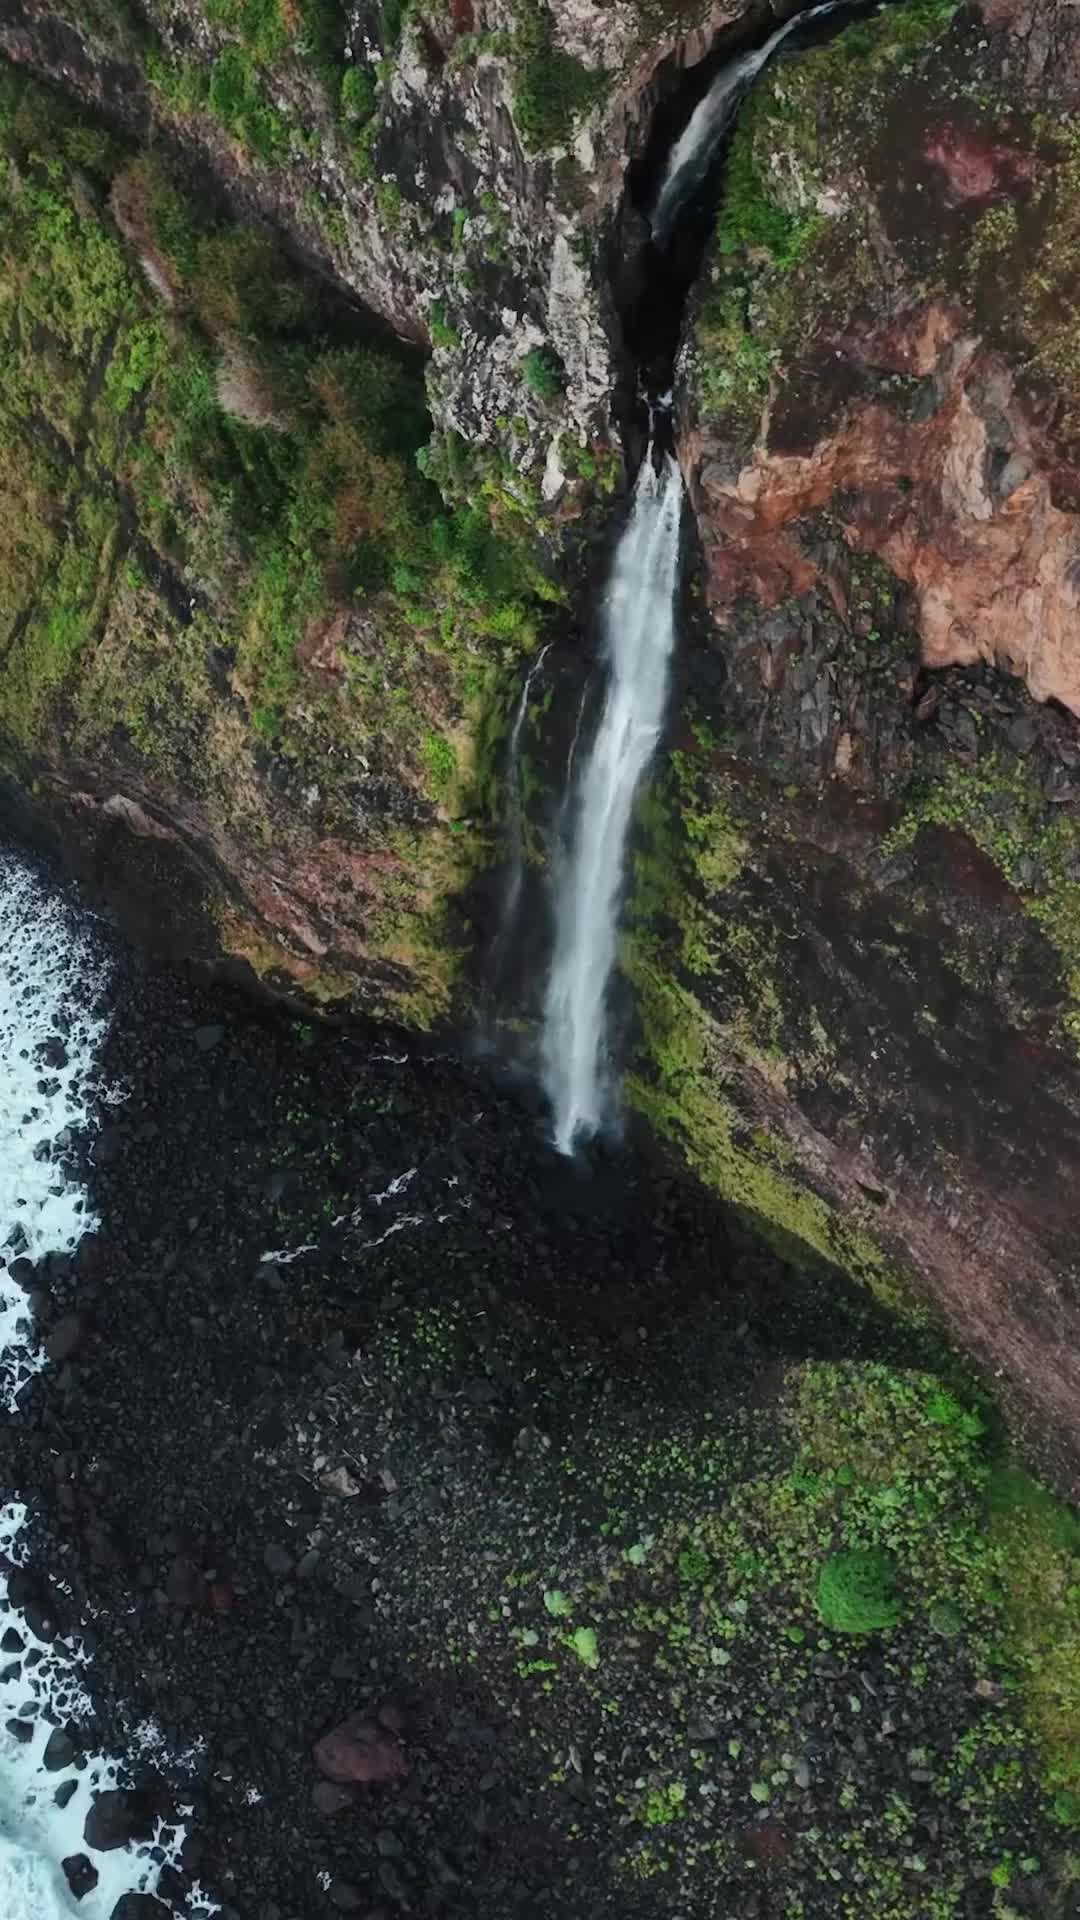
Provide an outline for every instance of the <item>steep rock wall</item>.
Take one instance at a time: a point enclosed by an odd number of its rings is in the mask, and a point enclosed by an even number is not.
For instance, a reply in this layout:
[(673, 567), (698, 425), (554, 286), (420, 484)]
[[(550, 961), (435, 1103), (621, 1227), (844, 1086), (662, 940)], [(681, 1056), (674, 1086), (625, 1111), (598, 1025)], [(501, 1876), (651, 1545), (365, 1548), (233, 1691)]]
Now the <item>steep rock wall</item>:
[(294, 7), (249, 8), (241, 0), (56, 7), (41, 0), (13, 0), (0, 23), (0, 52), (201, 168), (236, 211), (269, 219), (311, 265), (334, 276), (401, 335), (432, 350), (430, 390), (436, 429), (483, 450), (553, 501), (576, 473), (575, 451), (612, 446), (612, 392), (626, 370), (607, 281), (627, 163), (642, 141), (654, 101), (675, 69), (700, 57), (723, 29), (769, 18), (764, 0), (693, 0), (689, 6), (622, 0), (612, 7), (567, 0), (551, 9), (535, 0), (465, 0), (410, 9), (309, 0)]
[[(1080, 1307), (1071, 1198), (1080, 1172), (1080, 786), (1080, 646), (1077, 607), (1080, 416), (1075, 28), (1070, 8), (995, 8), (984, 16), (924, 6), (854, 25), (830, 45), (777, 64), (739, 123), (714, 245), (680, 361), (683, 459), (701, 543), (702, 629), (687, 668), (682, 742), (642, 865), (636, 950), (646, 1042), (637, 1099), (723, 1189), (888, 1288), (902, 1272), (1060, 1448), (1059, 1471), (1074, 1479), (1080, 1457)], [(680, 899), (658, 885), (677, 815), (691, 824)]]

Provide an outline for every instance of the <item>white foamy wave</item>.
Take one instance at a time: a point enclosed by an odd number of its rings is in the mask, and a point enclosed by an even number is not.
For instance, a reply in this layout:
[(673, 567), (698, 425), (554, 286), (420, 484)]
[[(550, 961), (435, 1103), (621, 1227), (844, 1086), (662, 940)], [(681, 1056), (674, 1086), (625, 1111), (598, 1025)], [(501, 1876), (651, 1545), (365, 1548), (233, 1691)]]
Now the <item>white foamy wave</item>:
[[(65, 1133), (88, 1124), (106, 1018), (99, 1008), (110, 967), (103, 943), (54, 888), (19, 857), (0, 848), (0, 1420), (17, 1414), (18, 1389), (46, 1363), (33, 1338), (23, 1290), (9, 1277), (9, 1264), (24, 1253), (33, 1260), (72, 1249), (96, 1220), (81, 1185), (64, 1170)], [(79, 1638), (44, 1640), (9, 1600), (9, 1573), (0, 1573), (0, 1652), (0, 1920), (108, 1920), (126, 1891), (155, 1893), (163, 1865), (178, 1865), (185, 1826), (161, 1821), (146, 1844), (100, 1852), (85, 1845), (84, 1826), (96, 1793), (125, 1784), (125, 1766), (103, 1754), (79, 1754), (69, 1767), (45, 1768), (44, 1752), (55, 1727), (77, 1732), (92, 1720), (92, 1702), (81, 1677), (88, 1660)], [(12, 1501), (0, 1508), (0, 1568), (19, 1567), (26, 1559), (26, 1507)], [(132, 1747), (182, 1771), (197, 1756), (198, 1744), (179, 1758), (165, 1751), (164, 1737), (148, 1723), (132, 1731)], [(95, 1886), (76, 1902), (61, 1863), (82, 1853), (99, 1875)], [(213, 1915), (216, 1904), (196, 1886), (186, 1911)]]
[[(12, 1407), (19, 1388), (43, 1362), (31, 1349), (25, 1294), (8, 1273), (8, 1264), (22, 1253), (36, 1260), (47, 1252), (69, 1250), (94, 1223), (81, 1187), (67, 1178), (56, 1162), (67, 1132), (86, 1124), (88, 1091), (106, 1025), (96, 1008), (108, 972), (102, 949), (86, 925), (80, 926), (65, 901), (26, 864), (0, 849), (0, 1406)], [(48, 1061), (41, 1058), (40, 1049), (50, 1041), (56, 1050)]]

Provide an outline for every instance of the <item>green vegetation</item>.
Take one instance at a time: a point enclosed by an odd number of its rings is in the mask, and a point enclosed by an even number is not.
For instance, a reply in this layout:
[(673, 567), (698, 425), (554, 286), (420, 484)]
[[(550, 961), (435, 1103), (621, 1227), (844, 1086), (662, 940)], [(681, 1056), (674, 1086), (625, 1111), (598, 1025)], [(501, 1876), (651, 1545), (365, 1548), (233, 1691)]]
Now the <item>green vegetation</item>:
[(529, 390), (541, 400), (547, 402), (555, 399), (562, 392), (565, 382), (565, 370), (557, 354), (549, 347), (532, 348), (521, 362), (522, 377)]
[(700, 350), (698, 381), (703, 411), (738, 437), (752, 435), (772, 376), (793, 349), (804, 346), (828, 310), (849, 312), (861, 289), (876, 286), (878, 266), (865, 227), (865, 210), (839, 195), (836, 212), (823, 216), (819, 203), (834, 164), (839, 171), (849, 161), (851, 139), (880, 123), (898, 80), (946, 30), (957, 8), (953, 0), (911, 0), (854, 23), (825, 45), (801, 52), (796, 62), (780, 58), (756, 85), (739, 115), (727, 167), (712, 251), (697, 299), (696, 332)]
[(556, 45), (554, 17), (542, 0), (522, 0), (513, 42), (514, 88), (514, 115), (525, 144), (536, 151), (569, 143), (577, 120), (606, 96), (611, 79), (603, 69), (591, 70)]
[(270, 164), (278, 163), (288, 152), (290, 141), (288, 121), (269, 101), (249, 58), (239, 45), (227, 45), (211, 67), (207, 97), (208, 107), (231, 134), (260, 159)]
[(893, 1565), (890, 1555), (879, 1550), (852, 1549), (832, 1555), (822, 1566), (817, 1591), (817, 1607), (826, 1626), (836, 1631), (854, 1634), (866, 1634), (895, 1627), (902, 1615), (892, 1589)]
[[(624, 943), (623, 966), (635, 987), (642, 1034), (641, 1054), (627, 1079), (628, 1096), (661, 1136), (670, 1139), (704, 1181), (750, 1215), (785, 1256), (795, 1242), (843, 1268), (894, 1311), (920, 1326), (926, 1317), (875, 1242), (871, 1207), (839, 1215), (801, 1179), (787, 1143), (743, 1110), (734, 1092), (732, 1058), (750, 1062), (765, 1082), (784, 1086), (788, 1071), (783, 1032), (784, 983), (771, 918), (749, 909), (742, 893), (749, 841), (734, 809), (731, 783), (686, 753), (675, 753), (665, 780), (656, 783), (641, 805), (641, 838), (635, 859), (630, 931)], [(801, 1048), (801, 1071), (825, 1069), (830, 1058), (827, 1036), (819, 1033), (816, 1054)]]
[(358, 129), (366, 125), (373, 118), (376, 108), (376, 87), (373, 75), (368, 67), (354, 64), (347, 68), (342, 77), (339, 95), (339, 101), (343, 119), (352, 127)]
[[(14, 72), (0, 73), (0, 141), (11, 164), (0, 171), (5, 273), (0, 277), (0, 643), (11, 641), (0, 691), (0, 726), (21, 746), (36, 752), (62, 735), (86, 753), (135, 755), (157, 780), (178, 779), (213, 814), (263, 839), (271, 833), (257, 764), (269, 748), (291, 779), (315, 789), (331, 821), (363, 756), (371, 773), (407, 783), (440, 807), (439, 832), (388, 828), (382, 852), (388, 898), (371, 934), (401, 970), (432, 982), (413, 1007), (443, 1005), (456, 955), (442, 923), (443, 902), (485, 850), (477, 828), (450, 836), (449, 807), (476, 812), (519, 656), (535, 643), (540, 600), (554, 594), (536, 563), (533, 512), (481, 474), (461, 469), (451, 511), (420, 468), (430, 429), (421, 362), (373, 345), (342, 344), (333, 303), (292, 270), (263, 231), (214, 224), (186, 199), (154, 158), (132, 158)], [(212, 661), (226, 661), (233, 701), (215, 696)]]
[(1026, 913), (1040, 926), (1060, 957), (1065, 997), (1064, 1025), (1075, 1043), (1080, 1045), (1080, 823), (1070, 814), (1048, 803), (1040, 787), (1031, 779), (1021, 758), (999, 750), (969, 767), (944, 759), (937, 771), (916, 781), (906, 795), (903, 816), (885, 843), (888, 852), (910, 843), (922, 827), (934, 824), (958, 828), (995, 862), (1017, 892)]
[[(527, 1726), (545, 1810), (568, 1847), (579, 1845), (632, 1883), (658, 1876), (687, 1911), (737, 1912), (745, 1889), (759, 1884), (758, 1822), (785, 1838), (767, 1860), (771, 1906), (786, 1920), (908, 1920), (961, 1915), (974, 1890), (1033, 1879), (1049, 1916), (1074, 1872), (1064, 1845), (1080, 1754), (1080, 1530), (1074, 1517), (1004, 1455), (981, 1397), (921, 1370), (850, 1360), (789, 1366), (778, 1400), (743, 1408), (691, 1396), (684, 1413), (606, 1418), (598, 1395), (579, 1452), (565, 1441), (520, 1497), (483, 1529), (484, 1553), (450, 1550), (470, 1564), (447, 1618), (446, 1668), (473, 1663), (494, 1703)], [(562, 1792), (582, 1753), (597, 1754), (587, 1798)], [(422, 1580), (413, 1601), (419, 1619), (431, 1600)]]
[(196, 58), (171, 56), (144, 26), (139, 36), (150, 41), (143, 57), (148, 77), (163, 103), (184, 118), (208, 110), (244, 148), (268, 165), (279, 164), (305, 141), (303, 127), (274, 99), (282, 97), (281, 80), (315, 72), (327, 99), (345, 127), (358, 136), (375, 114), (375, 89), (368, 70), (348, 67), (344, 53), (348, 14), (340, 0), (204, 0), (205, 21), (215, 33), (216, 55), (208, 68)]
[(447, 350), (453, 350), (461, 344), (461, 336), (457, 329), (447, 320), (445, 302), (441, 299), (433, 302), (428, 313), (428, 326), (433, 346)]

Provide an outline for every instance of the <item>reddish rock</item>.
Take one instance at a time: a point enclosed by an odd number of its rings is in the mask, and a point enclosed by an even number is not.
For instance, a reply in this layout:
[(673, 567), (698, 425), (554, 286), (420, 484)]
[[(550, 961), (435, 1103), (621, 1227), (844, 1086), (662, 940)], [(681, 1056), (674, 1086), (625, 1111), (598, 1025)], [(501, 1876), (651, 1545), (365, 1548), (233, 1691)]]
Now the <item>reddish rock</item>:
[(400, 1741), (392, 1734), (381, 1730), (365, 1715), (357, 1714), (345, 1720), (318, 1741), (313, 1749), (316, 1765), (327, 1780), (341, 1784), (355, 1783), (374, 1784), (404, 1777), (408, 1770), (406, 1757)]
[(954, 204), (964, 201), (986, 199), (996, 193), (1014, 195), (1020, 186), (1031, 181), (1035, 172), (1035, 156), (979, 130), (963, 127), (947, 120), (930, 132), (924, 147), (925, 156), (945, 173), (947, 198)]

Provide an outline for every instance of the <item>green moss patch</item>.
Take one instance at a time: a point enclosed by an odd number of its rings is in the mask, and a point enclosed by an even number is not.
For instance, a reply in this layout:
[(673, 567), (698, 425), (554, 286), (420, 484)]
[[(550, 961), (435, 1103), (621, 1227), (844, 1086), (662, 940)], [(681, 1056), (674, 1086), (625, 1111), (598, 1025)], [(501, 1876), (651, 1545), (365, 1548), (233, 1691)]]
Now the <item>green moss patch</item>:
[(1080, 823), (1070, 810), (1050, 805), (1018, 756), (999, 748), (969, 766), (944, 758), (933, 772), (925, 771), (908, 789), (901, 819), (885, 841), (886, 853), (911, 843), (922, 828), (933, 824), (962, 830), (992, 860), (1013, 887), (1026, 914), (1040, 926), (1060, 958), (1063, 994), (1062, 1023), (1074, 1043), (1080, 1045)]
[(569, 143), (577, 120), (606, 96), (610, 78), (603, 69), (590, 69), (556, 44), (554, 16), (540, 0), (527, 0), (518, 15), (513, 44), (514, 115), (527, 146), (539, 150)]

